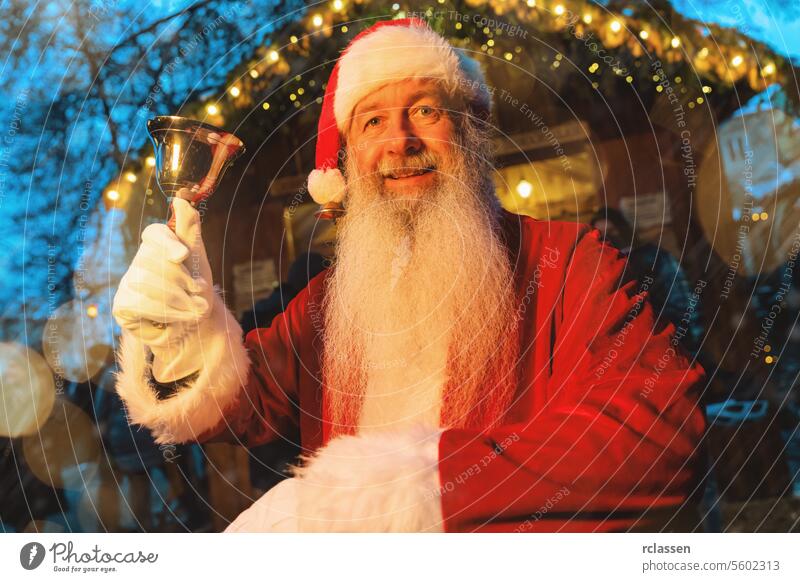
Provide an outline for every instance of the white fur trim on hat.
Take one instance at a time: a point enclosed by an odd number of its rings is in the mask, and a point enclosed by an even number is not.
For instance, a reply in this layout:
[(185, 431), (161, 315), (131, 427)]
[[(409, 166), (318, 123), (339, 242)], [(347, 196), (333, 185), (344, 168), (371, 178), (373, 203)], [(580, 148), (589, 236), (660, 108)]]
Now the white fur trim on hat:
[[(382, 86), (402, 79), (418, 77), (442, 79), (450, 92), (462, 91), (472, 96), (479, 96), (479, 101), (486, 101), (488, 91), (477, 63), (464, 56), (459, 57), (455, 49), (443, 38), (427, 26), (412, 25), (408, 26), (385, 26), (354, 42), (339, 60), (338, 84), (334, 97), (334, 110), (336, 122), (340, 131), (345, 132), (351, 114), (360, 100)], [(460, 68), (466, 60), (475, 63), (466, 71)], [(471, 78), (476, 73), (479, 79)]]
[(150, 349), (131, 333), (123, 329), (118, 355), (120, 370), (117, 376), (117, 392), (124, 402), (130, 423), (142, 425), (150, 429), (157, 444), (171, 444), (193, 441), (222, 422), (225, 415), (236, 402), (248, 378), (250, 362), (241, 338), (242, 330), (234, 316), (230, 313), (219, 295), (215, 295), (215, 300), (211, 316), (201, 325), (208, 325), (209, 332), (203, 332), (202, 353), (196, 355), (205, 363), (195, 380), (170, 397), (159, 401), (151, 380)]
[(441, 430), (417, 425), (408, 430), (386, 432), (368, 431), (355, 436), (338, 437), (317, 452), (306, 466), (295, 470), (299, 478), (296, 489), (297, 509), (297, 523), (299, 531), (336, 532), (443, 532), (444, 524), (439, 493), (438, 447)]
[(329, 204), (330, 202), (339, 203), (343, 200), (346, 188), (346, 183), (344, 178), (339, 169), (334, 168), (323, 170), (315, 169), (309, 174), (308, 181), (308, 189), (309, 193), (315, 202), (321, 205)]

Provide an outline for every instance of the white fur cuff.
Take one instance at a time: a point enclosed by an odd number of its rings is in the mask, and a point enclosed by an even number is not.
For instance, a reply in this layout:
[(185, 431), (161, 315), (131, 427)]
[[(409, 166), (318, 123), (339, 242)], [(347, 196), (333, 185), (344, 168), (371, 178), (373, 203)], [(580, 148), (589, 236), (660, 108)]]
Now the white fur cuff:
[(200, 324), (200, 350), (196, 355), (202, 366), (195, 380), (170, 397), (159, 401), (151, 380), (150, 349), (131, 333), (123, 329), (118, 356), (120, 371), (117, 376), (117, 391), (126, 406), (129, 422), (149, 428), (158, 444), (174, 444), (196, 440), (204, 433), (216, 427), (235, 403), (248, 378), (250, 362), (241, 337), (241, 328), (220, 297), (216, 295), (210, 318)]
[(355, 436), (347, 436), (334, 439), (314, 456), (306, 466), (296, 470), (298, 478), (297, 499), (298, 529), (302, 531), (335, 532), (443, 532), (443, 519), (439, 495), (438, 448), (440, 430), (423, 427), (416, 427), (402, 432), (368, 432)]

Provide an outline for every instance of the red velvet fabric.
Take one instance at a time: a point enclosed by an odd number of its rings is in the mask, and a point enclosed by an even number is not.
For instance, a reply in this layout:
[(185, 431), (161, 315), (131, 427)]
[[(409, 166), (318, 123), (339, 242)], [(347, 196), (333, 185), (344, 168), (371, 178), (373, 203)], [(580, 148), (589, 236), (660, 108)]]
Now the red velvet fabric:
[[(487, 431), (452, 429), (444, 431), (440, 443), (441, 502), (447, 531), (608, 531), (651, 527), (687, 502), (698, 481), (696, 466), (705, 422), (696, 402), (703, 378), (702, 368), (688, 361), (674, 339), (672, 326), (657, 325), (642, 292), (647, 287), (634, 282), (623, 284), (625, 265), (616, 250), (599, 242), (597, 232), (582, 224), (538, 221), (503, 212), (502, 228), (512, 261), (520, 327), (516, 395), (503, 426)], [(270, 328), (251, 331), (245, 340), (254, 366), (240, 406), (227, 415), (230, 430), (251, 445), (300, 431), (302, 444), (307, 453), (321, 447), (329, 433), (324, 421), (320, 368), (322, 352), (322, 297), (326, 272), (314, 279)]]

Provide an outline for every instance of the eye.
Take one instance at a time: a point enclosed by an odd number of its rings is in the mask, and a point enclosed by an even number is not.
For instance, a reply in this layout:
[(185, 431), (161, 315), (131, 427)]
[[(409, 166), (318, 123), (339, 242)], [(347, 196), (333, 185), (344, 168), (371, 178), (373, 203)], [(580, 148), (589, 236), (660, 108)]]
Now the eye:
[(420, 105), (413, 108), (411, 114), (417, 119), (428, 123), (436, 121), (440, 117), (440, 113), (439, 109), (431, 105)]
[(378, 125), (380, 121), (379, 117), (376, 116), (369, 119), (364, 126), (365, 128), (374, 127)]

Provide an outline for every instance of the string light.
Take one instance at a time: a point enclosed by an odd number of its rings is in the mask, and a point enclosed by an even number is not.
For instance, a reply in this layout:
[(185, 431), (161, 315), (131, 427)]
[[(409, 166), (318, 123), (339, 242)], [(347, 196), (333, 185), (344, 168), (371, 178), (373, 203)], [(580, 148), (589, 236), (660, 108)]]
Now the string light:
[(241, 92), (238, 86), (232, 86), (229, 90), (230, 95), (235, 98), (239, 96)]
[(702, 91), (704, 94), (708, 94), (712, 92), (712, 88), (709, 86), (706, 85), (702, 86)]
[(257, 70), (255, 69), (251, 69), (249, 72), (251, 78), (255, 79), (259, 77), (259, 74)]
[(647, 30), (641, 30), (639, 34), (639, 36), (642, 40), (646, 40), (649, 38), (649, 34)]
[(339, 11), (343, 8), (343, 4), (342, 0), (334, 0), (333, 2), (333, 6), (334, 10)]
[(592, 22), (592, 15), (588, 13), (585, 13), (582, 18), (584, 23), (589, 24)]
[(527, 0), (527, 6), (530, 7), (535, 7), (536, 5), (536, 1), (534, 0)]
[(273, 50), (269, 52), (268, 57), (270, 62), (277, 62), (279, 58), (279, 54), (277, 50)]
[(733, 67), (737, 67), (741, 65), (742, 64), (744, 59), (741, 55), (736, 55), (731, 61), (731, 63)]
[(145, 161), (147, 167), (154, 167), (155, 165), (155, 157), (152, 156), (148, 156)]
[(266, 111), (267, 110), (269, 110), (270, 106), (271, 105), (267, 102), (264, 102), (262, 105), (262, 109)]
[(132, 172), (126, 172), (125, 175), (125, 179), (129, 182), (134, 184), (137, 180), (137, 175)]
[(595, 73), (599, 68), (599, 64), (595, 62), (596, 63), (592, 63), (588, 68), (588, 71), (591, 73)]
[(120, 195), (118, 191), (113, 189), (106, 191), (106, 197), (108, 200), (113, 202), (119, 200)]
[(511, 52), (507, 52), (504, 54), (504, 58), (509, 61), (510, 61), (513, 59), (513, 55)]
[(763, 73), (766, 77), (767, 76), (774, 74), (776, 70), (775, 64), (770, 62), (763, 69)]
[(87, 308), (86, 312), (88, 317), (93, 319), (97, 317), (98, 313), (98, 308), (96, 304), (90, 304)]
[(298, 41), (298, 37), (294, 35), (291, 35), (290, 37), (290, 41), (292, 44), (296, 44)]
[(561, 4), (557, 4), (554, 9), (554, 13), (559, 16), (563, 15), (565, 11), (565, 7)]
[(321, 27), (324, 21), (322, 16), (318, 14), (315, 14), (312, 18), (312, 22), (313, 26), (317, 28)]
[(218, 108), (214, 103), (207, 105), (206, 110), (209, 115), (216, 115), (220, 112)]
[(517, 184), (516, 189), (517, 194), (522, 198), (526, 199), (530, 197), (532, 193), (533, 189), (533, 185), (528, 181), (523, 179)]
[(620, 22), (618, 20), (614, 20), (610, 23), (610, 27), (613, 32), (617, 33), (621, 30), (622, 26)]

